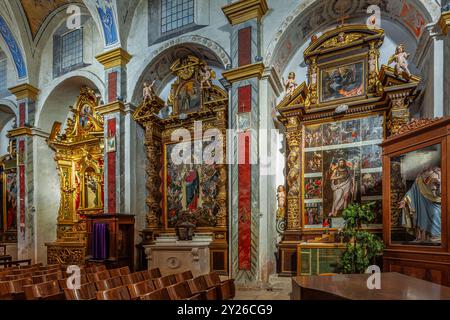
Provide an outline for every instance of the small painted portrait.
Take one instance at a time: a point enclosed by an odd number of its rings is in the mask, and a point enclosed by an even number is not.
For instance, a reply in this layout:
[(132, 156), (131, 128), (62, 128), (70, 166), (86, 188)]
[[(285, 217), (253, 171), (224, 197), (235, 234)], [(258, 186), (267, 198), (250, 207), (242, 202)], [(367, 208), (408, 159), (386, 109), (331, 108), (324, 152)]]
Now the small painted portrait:
[(324, 146), (337, 145), (342, 143), (342, 123), (340, 122), (333, 122), (331, 123), (327, 123), (323, 125), (323, 144)]
[(383, 117), (379, 116), (371, 116), (373, 117), (368, 117), (361, 119), (361, 133), (362, 141), (366, 141), (377, 140), (383, 139)]
[(380, 168), (382, 166), (381, 159), (381, 147), (377, 145), (365, 145), (367, 146), (362, 146), (362, 152), (361, 161), (362, 169)]
[(309, 148), (318, 147), (322, 146), (322, 125), (310, 125), (305, 127), (305, 148)]
[(322, 178), (318, 177), (316, 178), (305, 178), (305, 199), (321, 199), (322, 197)]
[(198, 111), (200, 109), (201, 99), (201, 92), (199, 84), (193, 80), (187, 82), (180, 86), (177, 93), (177, 97), (178, 109), (180, 114)]
[(90, 106), (88, 105), (84, 105), (81, 109), (80, 111), (79, 120), (81, 127), (86, 127), (92, 114), (92, 110)]
[(338, 99), (350, 98), (365, 95), (364, 66), (364, 62), (361, 62), (325, 69), (321, 73), (321, 102), (326, 102)]
[(374, 196), (381, 195), (382, 193), (382, 176), (380, 172), (376, 172), (378, 173), (363, 173), (361, 179), (361, 195), (364, 196)]
[(342, 143), (350, 143), (359, 142), (360, 140), (360, 121), (358, 120), (349, 120), (351, 121), (346, 121), (342, 122)]
[(311, 152), (306, 152), (305, 155), (305, 173), (315, 173), (322, 172), (322, 152), (320, 151), (315, 151)]
[(319, 203), (307, 203), (305, 206), (305, 224), (308, 225), (314, 225), (323, 224), (323, 216), (322, 205)]

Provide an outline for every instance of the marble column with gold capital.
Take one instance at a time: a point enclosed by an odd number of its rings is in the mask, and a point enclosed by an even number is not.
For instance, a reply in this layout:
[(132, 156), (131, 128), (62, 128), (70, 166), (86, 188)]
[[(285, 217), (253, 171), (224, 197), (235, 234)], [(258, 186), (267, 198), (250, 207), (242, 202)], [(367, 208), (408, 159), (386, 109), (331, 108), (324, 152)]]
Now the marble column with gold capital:
[(18, 177), (17, 186), (17, 222), (18, 254), (18, 259), (34, 259), (34, 240), (35, 212), (33, 194), (33, 132), (35, 132), (33, 125), (35, 120), (35, 103), (39, 94), (39, 90), (30, 84), (26, 83), (8, 89), (16, 97), (18, 108), (18, 112), (16, 118), (16, 124), (14, 128), (8, 132), (8, 138), (16, 140)]

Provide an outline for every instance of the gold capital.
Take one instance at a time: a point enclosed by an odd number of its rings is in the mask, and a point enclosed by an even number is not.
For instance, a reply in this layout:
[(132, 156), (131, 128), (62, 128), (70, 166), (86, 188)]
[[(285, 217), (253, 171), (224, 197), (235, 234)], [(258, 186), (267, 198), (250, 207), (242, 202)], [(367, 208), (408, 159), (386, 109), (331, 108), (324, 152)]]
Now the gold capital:
[(265, 69), (264, 63), (260, 62), (254, 64), (246, 65), (227, 71), (223, 72), (222, 74), (225, 79), (231, 83), (247, 79), (257, 77), (255, 78), (261, 79), (262, 76)]
[(222, 7), (222, 10), (226, 16), (230, 24), (234, 25), (245, 22), (252, 19), (258, 19), (259, 22), (269, 9), (266, 0), (241, 0)]
[(129, 53), (121, 48), (118, 48), (101, 54), (96, 56), (95, 58), (103, 65), (105, 69), (108, 69), (116, 67), (123, 67), (129, 62), (132, 57)]
[(38, 89), (31, 85), (27, 83), (25, 83), (8, 89), (11, 93), (12, 94), (16, 96), (17, 100), (28, 99), (34, 101), (36, 101), (36, 99), (40, 91)]
[(443, 34), (447, 35), (450, 28), (450, 11), (448, 11), (442, 13), (440, 18), (439, 20), (439, 24), (442, 30)]

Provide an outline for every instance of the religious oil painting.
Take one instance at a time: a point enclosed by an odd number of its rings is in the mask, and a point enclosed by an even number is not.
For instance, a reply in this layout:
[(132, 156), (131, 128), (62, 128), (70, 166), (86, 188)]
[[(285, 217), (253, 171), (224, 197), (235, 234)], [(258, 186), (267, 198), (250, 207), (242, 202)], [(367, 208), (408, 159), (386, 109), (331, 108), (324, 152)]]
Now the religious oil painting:
[(320, 178), (308, 178), (306, 179), (305, 180), (305, 199), (320, 199), (322, 196), (322, 179)]
[(362, 147), (362, 169), (381, 168), (382, 165), (381, 160), (381, 153), (382, 151), (380, 146), (378, 145), (366, 145)]
[(327, 102), (339, 99), (351, 98), (361, 96), (365, 94), (364, 66), (364, 62), (360, 60), (360, 62), (348, 64), (321, 70), (321, 102)]
[(191, 112), (195, 112), (199, 110), (201, 105), (201, 91), (200, 86), (198, 82), (194, 80), (189, 80), (182, 84), (179, 88), (177, 94), (177, 100), (178, 110), (180, 114), (186, 114)]
[(99, 181), (98, 176), (93, 168), (90, 167), (85, 170), (84, 177), (85, 184), (84, 189), (84, 195), (85, 205), (84, 203), (85, 208), (97, 208), (100, 206), (99, 199)]
[[(337, 221), (342, 218), (342, 212), (351, 202), (366, 201), (381, 201), (382, 190), (381, 175), (382, 171), (381, 164), (381, 149), (379, 145), (382, 135), (383, 115), (374, 115), (369, 117), (352, 119), (319, 124), (305, 125), (304, 145), (310, 147), (305, 149), (303, 162), (305, 211), (305, 225), (308, 226), (307, 207), (313, 204), (320, 204), (322, 215), (327, 221)], [(316, 143), (314, 137), (318, 131), (322, 137), (321, 143)]]
[(305, 220), (306, 218), (305, 224), (308, 225), (313, 225), (322, 226), (323, 224), (323, 216), (322, 205), (319, 203), (307, 203), (305, 207)]
[(322, 151), (313, 151), (311, 152), (306, 152), (305, 155), (305, 173), (321, 173), (322, 171)]
[(320, 125), (312, 125), (305, 128), (305, 148), (309, 148), (318, 147), (322, 146), (322, 126)]
[[(197, 226), (214, 226), (218, 208), (216, 200), (218, 194), (219, 180), (219, 172), (216, 164), (201, 164), (194, 151), (194, 143), (191, 144), (192, 156), (186, 156), (181, 163), (174, 163), (172, 156), (172, 152), (178, 152), (173, 148), (179, 147), (181, 143), (177, 144), (166, 144), (165, 149), (166, 166), (165, 171), (166, 178), (165, 181), (165, 205), (167, 224), (168, 228), (175, 228), (182, 212), (186, 212), (197, 221)], [(203, 147), (205, 148), (208, 143), (204, 142)]]
[(378, 140), (384, 139), (383, 138), (383, 117), (377, 116), (372, 116), (364, 118), (361, 121), (361, 136), (363, 141)]
[[(391, 242), (400, 244), (439, 246), (441, 243), (441, 213), (442, 209), (441, 200), (441, 144), (436, 144), (428, 147), (391, 158), (391, 179), (396, 179), (395, 183), (403, 185), (397, 189), (402, 193), (390, 198), (396, 201), (391, 201), (391, 212), (401, 208), (400, 226), (391, 229)], [(396, 175), (394, 171), (400, 173)]]
[(323, 144), (324, 146), (341, 144), (342, 142), (342, 123), (340, 122), (330, 122), (332, 123), (327, 123), (323, 125)]
[(366, 172), (368, 173), (363, 173), (361, 179), (361, 195), (364, 196), (381, 196), (382, 194), (382, 177), (381, 172), (371, 172), (373, 173)]
[(346, 149), (339, 149), (327, 151), (324, 152), (324, 213), (330, 217), (338, 217), (342, 216), (342, 212), (349, 204), (358, 200), (359, 196), (360, 164), (360, 148), (348, 148)]
[(13, 172), (9, 173), (6, 173), (6, 181), (5, 188), (6, 190), (5, 194), (6, 200), (5, 198), (6, 223), (5, 227), (6, 231), (17, 230), (17, 194), (18, 196), (17, 189), (17, 174)]

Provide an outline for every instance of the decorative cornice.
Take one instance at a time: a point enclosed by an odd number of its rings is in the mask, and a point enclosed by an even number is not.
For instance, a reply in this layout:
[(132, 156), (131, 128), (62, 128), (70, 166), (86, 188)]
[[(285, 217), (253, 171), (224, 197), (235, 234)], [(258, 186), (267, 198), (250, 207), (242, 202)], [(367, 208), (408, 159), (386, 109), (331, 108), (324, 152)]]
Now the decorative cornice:
[(130, 54), (121, 48), (118, 48), (101, 54), (96, 56), (95, 58), (103, 65), (105, 69), (108, 69), (116, 67), (123, 67), (129, 62), (132, 57)]
[(259, 21), (261, 20), (263, 16), (267, 13), (269, 9), (266, 0), (241, 0), (222, 7), (222, 10), (226, 16), (230, 24), (233, 25), (239, 24), (255, 18)]
[(264, 63), (260, 62), (259, 63), (251, 64), (240, 67), (227, 71), (223, 72), (222, 75), (225, 79), (231, 83), (247, 79), (257, 77), (255, 78), (261, 79), (262, 76), (265, 69)]
[(281, 79), (278, 73), (274, 67), (273, 66), (265, 69), (263, 75), (262, 74), (262, 79), (268, 79), (268, 80), (277, 96), (281, 95), (283, 93), (284, 89)]
[(440, 26), (443, 33), (443, 34), (447, 35), (449, 31), (450, 27), (450, 11), (448, 11), (442, 13), (438, 23), (439, 23)]
[(28, 127), (20, 127), (18, 128), (13, 129), (9, 131), (8, 130), (7, 136), (9, 139), (23, 136), (32, 136), (32, 129)]
[(99, 106), (96, 109), (100, 115), (104, 116), (105, 115), (115, 113), (124, 113), (126, 109), (126, 107), (124, 103), (120, 101), (114, 101), (114, 102)]
[(24, 84), (19, 85), (8, 89), (11, 93), (12, 94), (16, 96), (17, 100), (30, 99), (28, 100), (36, 101), (38, 95), (40, 91), (36, 88), (28, 83), (24, 83)]

